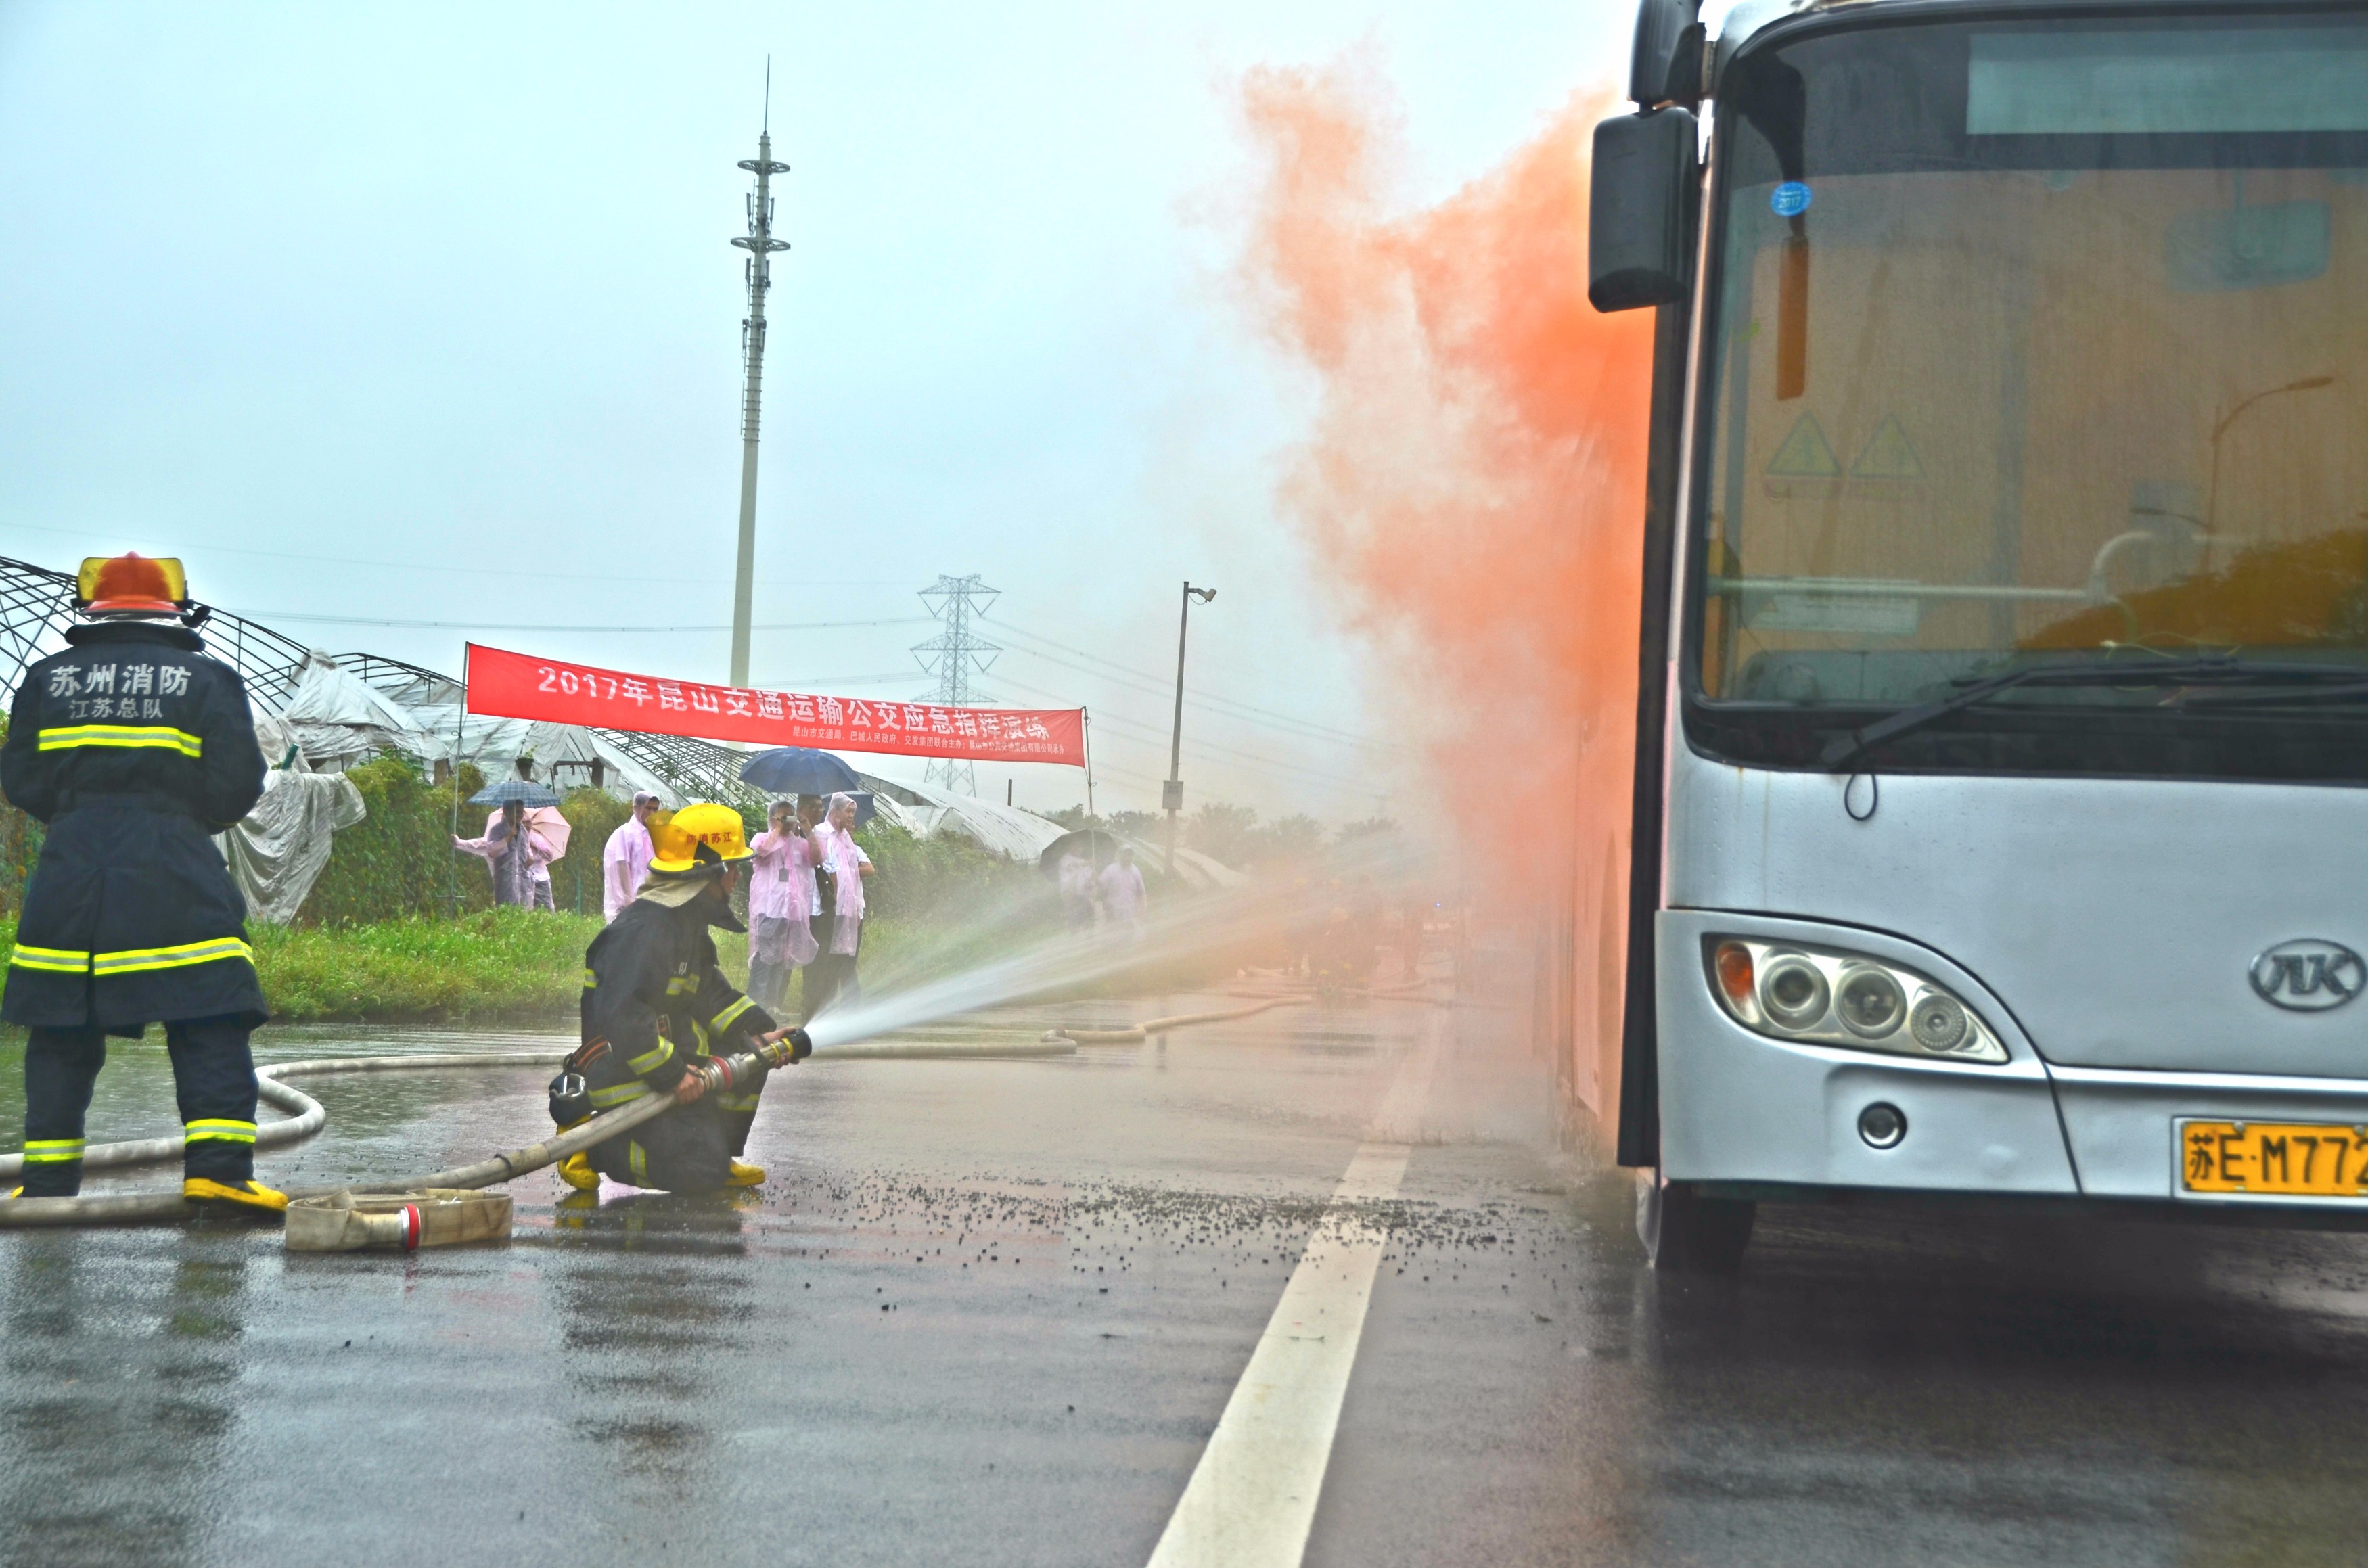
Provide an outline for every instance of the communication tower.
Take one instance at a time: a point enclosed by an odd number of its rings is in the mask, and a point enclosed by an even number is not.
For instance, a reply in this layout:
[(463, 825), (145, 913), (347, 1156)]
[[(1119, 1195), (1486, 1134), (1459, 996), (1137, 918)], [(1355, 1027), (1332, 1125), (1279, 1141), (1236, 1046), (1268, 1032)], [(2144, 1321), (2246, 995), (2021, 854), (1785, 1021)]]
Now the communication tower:
[(763, 358), (766, 339), (765, 297), (769, 286), (769, 256), (791, 248), (788, 243), (772, 238), (773, 199), (769, 192), (770, 176), (789, 172), (790, 165), (771, 158), (769, 138), (769, 55), (767, 62), (765, 112), (757, 157), (736, 165), (756, 175), (756, 189), (746, 199), (747, 235), (732, 239), (731, 244), (752, 253), (746, 264), (748, 305), (743, 337), (746, 380), (742, 419), (744, 448), (732, 642), (730, 683), (737, 687), (748, 685), (753, 593), (756, 502)]
[[(965, 706), (993, 701), (992, 697), (972, 686), (973, 674), (985, 675), (1002, 649), (978, 636), (973, 626), (1000, 595), (977, 574), (958, 577), (943, 575), (918, 594), (941, 626), (939, 634), (911, 649), (923, 668), (937, 680), (934, 688), (920, 694), (920, 699), (948, 706)], [(947, 788), (976, 795), (974, 765), (967, 760), (932, 760), (925, 771), (924, 783), (943, 782)]]

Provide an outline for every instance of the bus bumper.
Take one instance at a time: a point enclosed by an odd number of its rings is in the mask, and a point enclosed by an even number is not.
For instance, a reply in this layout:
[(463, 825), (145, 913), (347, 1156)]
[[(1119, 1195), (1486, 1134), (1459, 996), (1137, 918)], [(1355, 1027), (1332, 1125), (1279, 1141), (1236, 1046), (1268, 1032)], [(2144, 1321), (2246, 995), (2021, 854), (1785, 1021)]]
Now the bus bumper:
[[(2173, 1199), (2193, 1203), (2290, 1206), (2293, 1201), (2241, 1195), (2196, 1195), (2179, 1190), (2177, 1124), (2180, 1119), (2307, 1123), (2368, 1130), (2368, 1081), (2083, 1068), (2058, 1066), (2050, 1069), (2084, 1192), (2101, 1197)], [(2305, 1199), (2313, 1206), (2359, 1204), (2360, 1199)]]

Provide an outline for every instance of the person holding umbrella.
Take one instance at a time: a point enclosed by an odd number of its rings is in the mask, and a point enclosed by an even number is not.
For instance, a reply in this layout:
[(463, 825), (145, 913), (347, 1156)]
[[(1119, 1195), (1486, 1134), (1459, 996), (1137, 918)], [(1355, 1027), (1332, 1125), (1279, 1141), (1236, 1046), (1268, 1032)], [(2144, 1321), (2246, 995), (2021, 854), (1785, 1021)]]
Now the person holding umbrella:
[[(524, 809), (521, 831), (533, 840), (540, 858), (531, 865), (532, 892), (529, 906), (555, 913), (555, 903), (550, 864), (564, 857), (572, 834), (572, 826), (557, 806), (529, 806)], [(501, 821), (499, 810), (488, 815), (485, 834), (491, 838)]]
[(780, 1013), (786, 1007), (791, 971), (808, 965), (818, 952), (811, 924), (814, 845), (786, 799), (770, 802), (768, 830), (748, 843), (755, 860), (749, 893), (750, 931), (748, 994), (769, 1012)]
[(472, 804), (496, 804), (500, 809), (499, 820), (489, 823), (487, 833), (480, 838), (465, 840), (453, 836), (454, 849), (481, 857), (490, 865), (495, 905), (531, 908), (535, 902), (534, 869), (552, 858), (547, 846), (524, 824), (528, 806), (557, 806), (559, 798), (548, 789), (522, 780), (504, 780), (471, 798)]
[[(799, 795), (796, 820), (799, 831), (811, 839), (814, 830), (823, 824), (827, 815), (826, 802), (821, 796), (808, 793)], [(818, 861), (810, 856), (805, 882), (810, 919), (818, 921), (824, 911)]]

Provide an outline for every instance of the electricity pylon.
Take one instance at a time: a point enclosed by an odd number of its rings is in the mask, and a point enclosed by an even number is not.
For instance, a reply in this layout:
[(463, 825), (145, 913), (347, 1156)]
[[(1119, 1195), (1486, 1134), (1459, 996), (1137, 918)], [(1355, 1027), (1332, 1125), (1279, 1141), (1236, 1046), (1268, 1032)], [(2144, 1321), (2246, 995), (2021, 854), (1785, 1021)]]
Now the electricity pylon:
[[(935, 688), (920, 694), (920, 699), (948, 706), (970, 706), (993, 700), (972, 685), (973, 674), (984, 675), (1002, 650), (975, 634), (973, 624), (1000, 595), (974, 573), (962, 577), (943, 575), (918, 595), (940, 623), (940, 633), (911, 649), (925, 670), (937, 679)], [(948, 789), (976, 795), (974, 766), (968, 760), (932, 759), (925, 771), (924, 783), (943, 782)]]

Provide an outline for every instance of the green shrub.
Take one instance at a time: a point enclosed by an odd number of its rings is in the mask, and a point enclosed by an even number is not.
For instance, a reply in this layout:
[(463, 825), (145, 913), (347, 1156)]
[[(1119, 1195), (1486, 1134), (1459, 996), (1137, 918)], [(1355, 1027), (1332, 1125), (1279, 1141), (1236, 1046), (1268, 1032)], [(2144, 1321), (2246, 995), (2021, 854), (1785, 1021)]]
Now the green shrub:
[[(298, 915), (300, 925), (349, 926), (424, 915), (461, 912), (484, 909), (491, 904), (491, 883), (483, 862), (450, 848), (455, 793), (451, 784), (432, 784), (410, 760), (388, 754), (346, 773), (361, 794), (368, 813), (363, 821), (335, 835), (330, 859)], [(472, 764), (459, 768), (459, 787), (463, 800), (484, 787), (482, 774)], [(483, 827), (482, 817), (472, 824), (469, 814), (483, 809), (461, 806), (462, 836), (474, 836)]]
[(555, 906), (560, 910), (598, 916), (604, 912), (601, 856), (609, 838), (631, 816), (631, 805), (597, 788), (581, 787), (567, 793), (560, 809), (572, 828), (567, 854), (551, 866)]
[[(12, 921), (21, 910), (24, 889), (38, 859), (45, 834), (44, 825), (11, 805), (0, 801), (0, 912)], [(8, 731), (9, 719), (6, 711), (0, 711), (0, 743), (5, 743)]]
[(41, 824), (13, 806), (0, 805), (0, 912), (12, 920), (21, 912), (24, 889), (38, 860), (46, 831)]
[[(389, 754), (348, 771), (369, 811), (364, 821), (336, 835), (329, 863), (299, 915), (299, 924), (348, 926), (414, 915), (444, 915), (484, 910), (492, 905), (490, 873), (484, 860), (451, 848), (453, 794), (450, 786), (430, 783), (409, 760)], [(563, 911), (598, 915), (601, 910), (599, 857), (607, 837), (629, 815), (629, 807), (603, 791), (586, 787), (569, 792), (559, 808), (572, 826), (569, 851), (551, 867), (555, 905)], [(485, 784), (477, 767), (464, 764), (461, 769), (461, 837), (476, 837), (484, 830), (487, 808), (466, 803)]]

